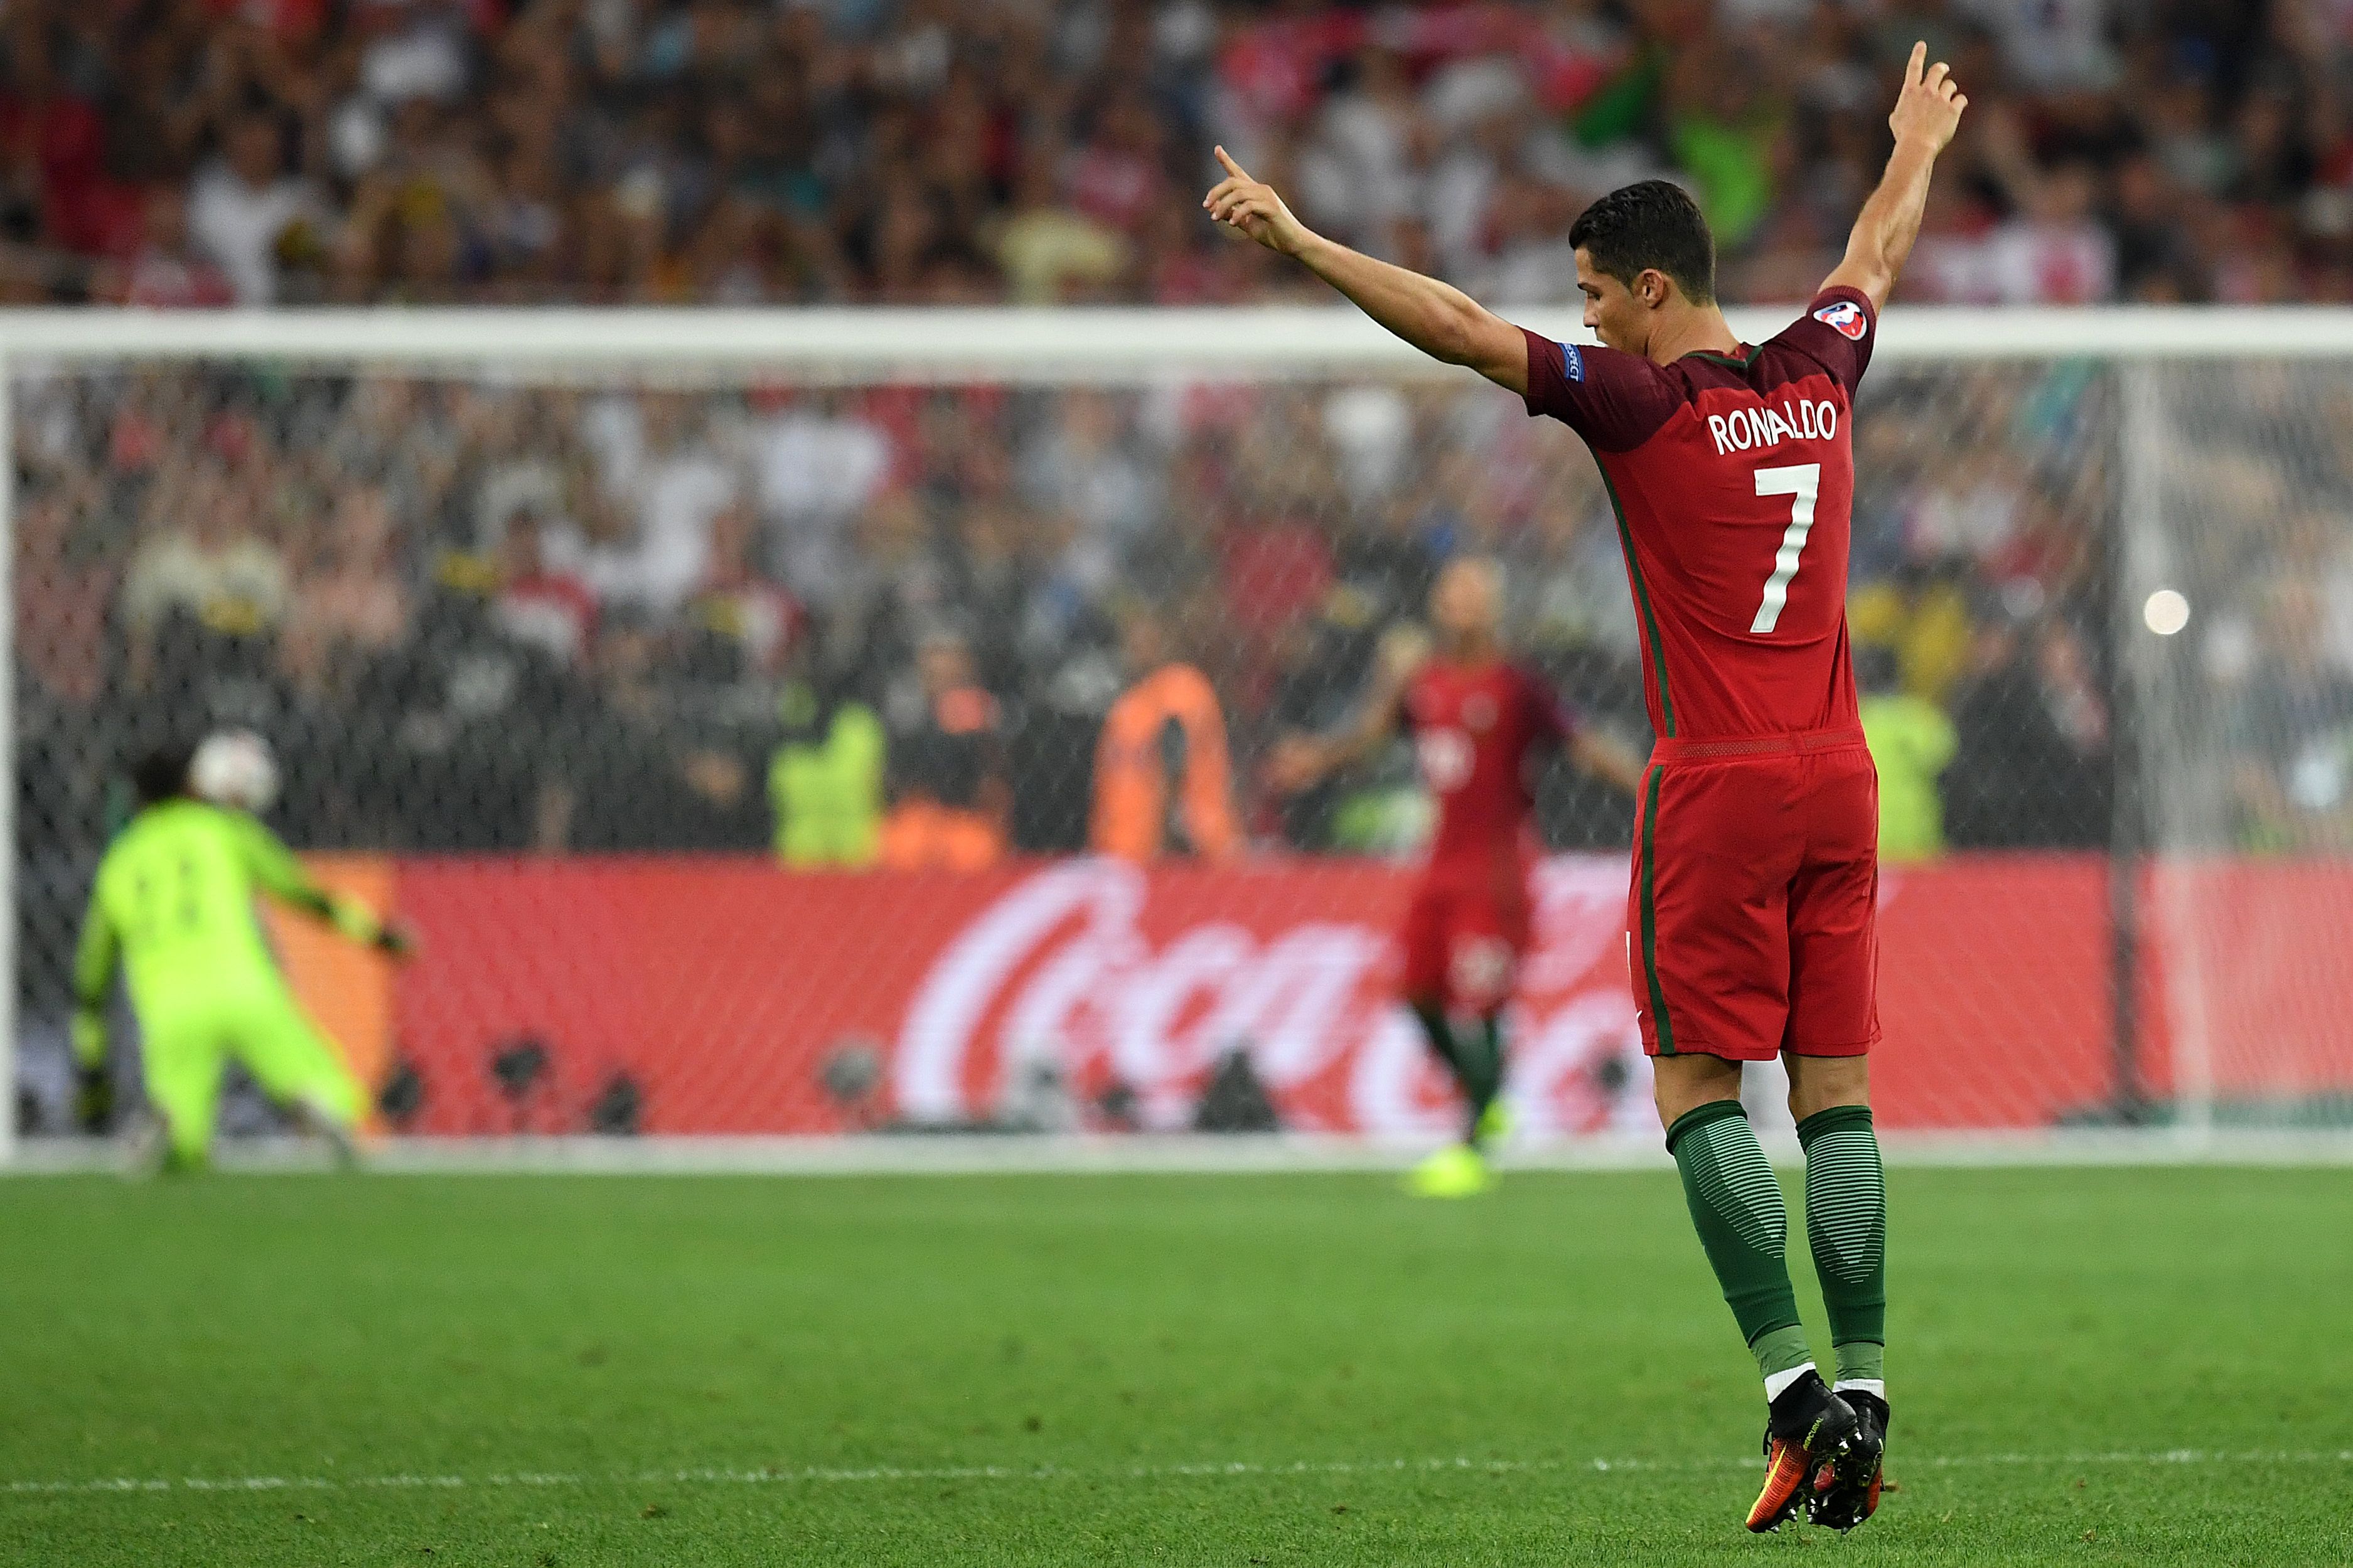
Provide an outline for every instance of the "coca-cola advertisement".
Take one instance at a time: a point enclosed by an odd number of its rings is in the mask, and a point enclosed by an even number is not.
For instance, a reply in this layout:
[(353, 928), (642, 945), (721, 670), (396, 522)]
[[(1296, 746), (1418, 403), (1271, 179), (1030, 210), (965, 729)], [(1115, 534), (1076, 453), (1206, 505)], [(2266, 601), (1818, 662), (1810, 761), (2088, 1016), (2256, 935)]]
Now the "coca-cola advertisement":
[[(629, 1130), (650, 1133), (808, 1134), (912, 1128), (1176, 1129), (1190, 1126), (1204, 1084), (1222, 1057), (1240, 1050), (1287, 1130), (1435, 1139), (1454, 1124), (1449, 1088), (1395, 997), (1394, 926), (1413, 884), (1413, 868), (1377, 861), (1280, 859), (1219, 868), (1072, 858), (974, 873), (789, 872), (754, 858), (351, 861), (334, 869), (387, 895), (420, 935), (424, 957), (393, 974), (361, 976), (330, 946), (289, 953), (300, 983), (370, 1079), (406, 1078), (394, 1129), (438, 1135)], [(2104, 858), (2025, 855), (1964, 858), (1885, 875), (1880, 912), (1882, 1042), (1873, 1058), (1880, 1121), (1894, 1129), (2025, 1129), (2049, 1126), (2105, 1101), (2115, 1083), (2110, 899)], [(1536, 932), (1511, 1019), (1511, 1101), (1521, 1137), (1551, 1140), (1655, 1135), (1625, 963), (1625, 863), (1613, 857), (1561, 856), (1538, 867)], [(2163, 975), (2142, 984), (2145, 1088), (2167, 1089)]]

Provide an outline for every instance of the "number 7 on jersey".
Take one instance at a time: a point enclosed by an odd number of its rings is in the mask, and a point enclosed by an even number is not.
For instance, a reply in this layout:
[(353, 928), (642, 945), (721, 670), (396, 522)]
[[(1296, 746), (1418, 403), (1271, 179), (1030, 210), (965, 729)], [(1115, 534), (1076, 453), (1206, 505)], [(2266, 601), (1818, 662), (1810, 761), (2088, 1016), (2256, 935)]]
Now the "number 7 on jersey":
[(1753, 636), (1773, 633), (1787, 602), (1789, 585), (1799, 571), (1801, 556), (1815, 518), (1820, 467), (1820, 463), (1760, 468), (1755, 471), (1755, 493), (1759, 496), (1787, 495), (1792, 498), (1791, 519), (1775, 558), (1774, 569), (1766, 584), (1760, 605), (1750, 629)]

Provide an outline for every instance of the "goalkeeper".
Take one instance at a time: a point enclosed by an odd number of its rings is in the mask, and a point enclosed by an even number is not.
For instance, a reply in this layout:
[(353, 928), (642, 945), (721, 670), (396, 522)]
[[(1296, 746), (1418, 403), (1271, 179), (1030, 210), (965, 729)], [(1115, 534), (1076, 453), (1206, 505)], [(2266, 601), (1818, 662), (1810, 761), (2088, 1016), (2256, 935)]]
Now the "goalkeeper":
[(105, 1009), (119, 963), (141, 1027), (147, 1099), (163, 1126), (167, 1166), (197, 1169), (208, 1159), (223, 1070), (231, 1060), (242, 1064), (264, 1092), (348, 1161), (365, 1096), (338, 1052), (302, 1013), (264, 941), (254, 901), (259, 891), (336, 927), (345, 936), (400, 957), (406, 940), (360, 903), (328, 892), (311, 880), (280, 840), (247, 813), (207, 804), (189, 793), (189, 752), (169, 749), (142, 758), (133, 773), (139, 808), (101, 860), (78, 953), (73, 1043), (80, 1075), (82, 1122), (97, 1131), (111, 1118)]

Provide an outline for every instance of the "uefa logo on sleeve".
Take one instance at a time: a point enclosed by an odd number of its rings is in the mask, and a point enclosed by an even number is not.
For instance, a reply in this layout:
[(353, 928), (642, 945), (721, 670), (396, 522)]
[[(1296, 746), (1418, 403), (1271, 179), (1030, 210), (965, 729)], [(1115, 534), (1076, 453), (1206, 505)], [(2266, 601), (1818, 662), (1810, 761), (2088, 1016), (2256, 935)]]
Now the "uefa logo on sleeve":
[(1838, 300), (1813, 312), (1813, 318), (1831, 327), (1850, 341), (1860, 342), (1867, 331), (1868, 321), (1862, 307), (1851, 300)]

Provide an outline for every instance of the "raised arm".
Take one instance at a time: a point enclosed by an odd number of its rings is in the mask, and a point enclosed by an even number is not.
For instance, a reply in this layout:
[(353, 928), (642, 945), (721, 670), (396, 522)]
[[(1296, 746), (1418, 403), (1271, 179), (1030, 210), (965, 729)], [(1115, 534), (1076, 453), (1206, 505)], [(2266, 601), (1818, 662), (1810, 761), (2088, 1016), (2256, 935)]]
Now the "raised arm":
[(1515, 393), (1525, 395), (1528, 379), (1526, 341), (1520, 330), (1450, 285), (1362, 254), (1314, 233), (1299, 221), (1271, 187), (1251, 178), (1220, 145), (1214, 153), (1229, 175), (1209, 191), (1202, 205), (1217, 221), (1229, 225), (1276, 252), (1297, 258), (1389, 331), (1441, 362), (1466, 366)]
[(1641, 796), (1647, 762), (1618, 738), (1598, 730), (1579, 729), (1567, 747), (1570, 760), (1579, 767), (1631, 795)]
[(234, 816), (248, 872), (262, 891), (297, 911), (331, 926), (347, 939), (399, 958), (406, 955), (411, 944), (403, 930), (383, 920), (360, 900), (331, 891), (313, 880), (281, 840), (254, 818), (240, 813)]
[(1406, 688), (1428, 656), (1428, 640), (1418, 632), (1399, 627), (1385, 637), (1365, 700), (1345, 723), (1322, 734), (1284, 736), (1271, 751), (1267, 771), (1268, 782), (1280, 793), (1287, 795), (1304, 790), (1333, 773), (1364, 761), (1377, 753), (1398, 731)]
[(1870, 296), (1874, 311), (1883, 307), (1917, 237), (1935, 159), (1952, 140), (1968, 100), (1950, 78), (1946, 63), (1926, 64), (1926, 45), (1917, 42), (1905, 67), (1905, 79), (1889, 121), (1895, 146), (1878, 186), (1865, 203), (1853, 227), (1842, 262), (1825, 281), (1823, 288), (1852, 287)]

